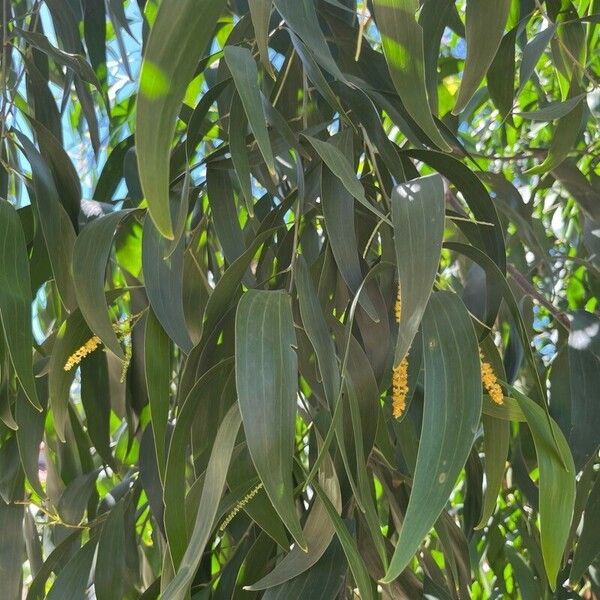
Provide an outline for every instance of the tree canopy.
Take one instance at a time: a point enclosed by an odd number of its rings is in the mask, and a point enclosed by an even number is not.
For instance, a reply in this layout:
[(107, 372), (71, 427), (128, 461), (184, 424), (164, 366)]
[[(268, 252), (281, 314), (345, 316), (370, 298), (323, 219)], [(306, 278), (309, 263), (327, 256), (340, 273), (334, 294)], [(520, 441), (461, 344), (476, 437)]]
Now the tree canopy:
[(403, 598), (600, 598), (600, 135), (600, 2), (589, 0), (2, 0), (0, 154), (0, 578), (1, 598), (131, 600)]

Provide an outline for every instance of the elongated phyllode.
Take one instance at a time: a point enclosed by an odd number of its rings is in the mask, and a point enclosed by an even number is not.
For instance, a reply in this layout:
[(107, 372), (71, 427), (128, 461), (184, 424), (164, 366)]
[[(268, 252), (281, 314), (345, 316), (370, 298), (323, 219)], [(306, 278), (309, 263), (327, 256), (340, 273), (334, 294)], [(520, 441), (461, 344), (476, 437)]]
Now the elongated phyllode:
[(485, 360), (483, 354), (480, 352), (481, 364), (481, 378), (484, 389), (488, 394), (492, 401), (498, 404), (503, 404), (504, 400), (504, 395), (502, 389), (497, 380), (497, 378), (490, 363)]

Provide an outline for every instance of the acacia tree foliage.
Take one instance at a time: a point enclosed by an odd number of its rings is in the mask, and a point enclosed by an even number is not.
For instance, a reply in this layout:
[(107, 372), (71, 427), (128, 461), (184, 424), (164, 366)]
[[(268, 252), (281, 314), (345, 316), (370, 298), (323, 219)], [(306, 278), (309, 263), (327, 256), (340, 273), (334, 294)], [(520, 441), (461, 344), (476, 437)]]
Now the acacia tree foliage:
[(600, 420), (600, 274), (599, 3), (595, 0), (372, 0), (3, 0), (0, 201), (0, 581), (2, 598), (87, 598), (351, 598), (590, 598), (599, 596), (600, 479), (597, 475)]

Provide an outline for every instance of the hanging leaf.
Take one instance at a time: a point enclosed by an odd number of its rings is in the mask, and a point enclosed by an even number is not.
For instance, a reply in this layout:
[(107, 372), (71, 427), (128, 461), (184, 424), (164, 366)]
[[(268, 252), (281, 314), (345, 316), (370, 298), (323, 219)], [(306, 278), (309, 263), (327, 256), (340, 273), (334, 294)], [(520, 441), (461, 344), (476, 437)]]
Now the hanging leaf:
[[(249, 450), (260, 478), (271, 501), (286, 526), (300, 547), (305, 551), (307, 547), (294, 506), (291, 468), (293, 461), (296, 406), (298, 390), (297, 377), (296, 338), (294, 330), (289, 296), (281, 291), (249, 290), (239, 302), (236, 317), (236, 377), (238, 397)], [(277, 432), (277, 437), (271, 438), (272, 432)]]
[(169, 0), (161, 3), (145, 50), (141, 73), (136, 115), (136, 146), (140, 180), (149, 208), (150, 214), (160, 235), (173, 238), (173, 232), (169, 201), (169, 155), (177, 118), (186, 89), (193, 75), (199, 60), (207, 50), (211, 35), (225, 4), (223, 0), (184, 0)]
[(444, 225), (444, 192), (442, 180), (437, 174), (401, 184), (394, 189), (392, 197), (392, 217), (394, 225), (394, 243), (399, 280), (401, 307), (394, 363), (398, 365), (408, 351), (420, 325), (434, 282), (440, 258)]
[(423, 424), (409, 502), (394, 554), (383, 582), (390, 583), (402, 572), (443, 509), (471, 449), (481, 413), (481, 390), (479, 354), (474, 330), (465, 307), (457, 296), (449, 292), (439, 292), (431, 296), (423, 320), (423, 357), (425, 371)]
[(499, 0), (491, 5), (477, 0), (468, 0), (466, 4), (466, 17), (465, 22), (467, 54), (458, 96), (453, 110), (453, 114), (459, 114), (471, 99), (488, 70), (500, 46), (511, 4), (511, 0)]
[(2, 242), (0, 253), (0, 318), (8, 351), (14, 368), (28, 399), (36, 409), (41, 410), (33, 377), (32, 354), (32, 343), (33, 343), (30, 306), (31, 292), (27, 253), (22, 226), (16, 211), (7, 201), (0, 199), (0, 238)]
[(451, 149), (440, 133), (431, 113), (426, 85), (423, 33), (421, 26), (417, 22), (415, 16), (419, 7), (417, 0), (374, 0), (375, 16), (381, 35), (384, 53), (394, 86), (406, 110), (417, 124), (436, 146), (445, 151)]

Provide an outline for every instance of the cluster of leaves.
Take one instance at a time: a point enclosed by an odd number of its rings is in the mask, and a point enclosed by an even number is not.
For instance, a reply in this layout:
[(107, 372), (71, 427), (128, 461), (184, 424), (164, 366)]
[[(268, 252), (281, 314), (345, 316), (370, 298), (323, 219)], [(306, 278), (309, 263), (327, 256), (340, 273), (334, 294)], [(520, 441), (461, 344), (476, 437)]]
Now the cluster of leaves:
[[(44, 599), (187, 598), (499, 598), (600, 597), (600, 479), (598, 475), (600, 360), (600, 141), (598, 137), (600, 2), (593, 0), (119, 0), (2, 0), (2, 104), (0, 115), (0, 575), (2, 598)], [(482, 384), (482, 362), (504, 392), (499, 403)], [(392, 375), (401, 364), (405, 381), (393, 392)]]

